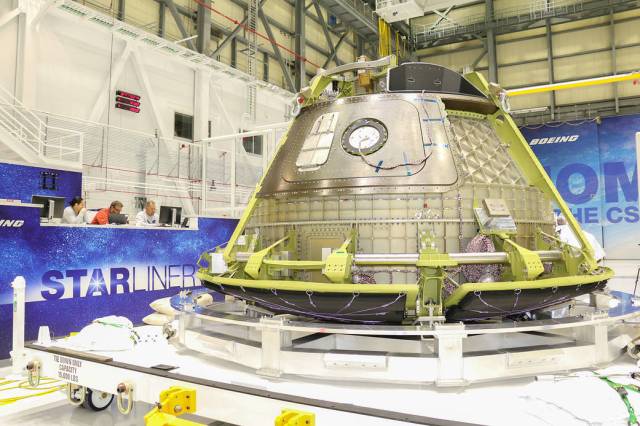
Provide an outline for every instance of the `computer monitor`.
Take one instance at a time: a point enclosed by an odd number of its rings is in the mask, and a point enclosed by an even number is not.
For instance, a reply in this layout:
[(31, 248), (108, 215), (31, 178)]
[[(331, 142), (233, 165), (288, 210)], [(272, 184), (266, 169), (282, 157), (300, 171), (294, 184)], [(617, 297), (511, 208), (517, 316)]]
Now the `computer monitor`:
[(32, 195), (32, 204), (39, 204), (43, 206), (40, 212), (40, 218), (52, 220), (50, 219), (56, 218), (60, 219), (62, 218), (65, 206), (65, 198), (63, 197), (48, 196), (42, 195)]
[(113, 213), (109, 214), (109, 224), (124, 225), (128, 224), (128, 216), (124, 214), (118, 214)]
[(169, 225), (173, 226), (181, 223), (181, 213), (182, 207), (161, 206), (159, 216), (159, 222), (162, 224)]

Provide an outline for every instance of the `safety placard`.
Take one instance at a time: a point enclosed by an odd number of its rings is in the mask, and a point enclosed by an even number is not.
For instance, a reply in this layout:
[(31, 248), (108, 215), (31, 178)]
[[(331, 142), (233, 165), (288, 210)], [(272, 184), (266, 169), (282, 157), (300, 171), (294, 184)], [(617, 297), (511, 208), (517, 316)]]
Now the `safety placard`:
[(54, 354), (53, 357), (58, 366), (57, 369), (57, 377), (62, 380), (69, 382), (78, 383), (79, 381), (78, 379), (80, 370), (82, 366), (82, 361), (74, 358), (71, 358)]

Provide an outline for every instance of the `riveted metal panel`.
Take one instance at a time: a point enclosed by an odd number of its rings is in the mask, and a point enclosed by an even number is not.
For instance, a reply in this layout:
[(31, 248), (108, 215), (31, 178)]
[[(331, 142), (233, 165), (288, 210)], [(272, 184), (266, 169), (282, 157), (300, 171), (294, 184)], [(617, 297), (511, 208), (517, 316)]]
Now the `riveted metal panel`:
[[(259, 193), (260, 197), (309, 194), (324, 195), (352, 193), (369, 194), (381, 191), (396, 193), (444, 192), (460, 182), (450, 143), (453, 138), (444, 105), (438, 95), (414, 94), (372, 95), (341, 99), (304, 109), (289, 131), (287, 140), (278, 153)], [(339, 118), (329, 156), (325, 164), (312, 170), (301, 169), (295, 164), (304, 143), (318, 117), (331, 112), (339, 112)], [(373, 118), (383, 123), (388, 131), (388, 139), (384, 146), (374, 153), (364, 156), (350, 154), (344, 150), (341, 140), (346, 129), (355, 121), (364, 118)]]

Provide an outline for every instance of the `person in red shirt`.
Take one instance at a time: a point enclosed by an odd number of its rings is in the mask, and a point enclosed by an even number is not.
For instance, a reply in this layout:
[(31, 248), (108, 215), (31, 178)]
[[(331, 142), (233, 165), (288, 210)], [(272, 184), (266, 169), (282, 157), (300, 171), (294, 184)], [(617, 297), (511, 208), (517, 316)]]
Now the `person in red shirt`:
[(105, 225), (109, 224), (109, 214), (120, 214), (124, 205), (119, 201), (113, 201), (108, 208), (104, 208), (98, 211), (92, 220), (91, 224), (98, 225)]

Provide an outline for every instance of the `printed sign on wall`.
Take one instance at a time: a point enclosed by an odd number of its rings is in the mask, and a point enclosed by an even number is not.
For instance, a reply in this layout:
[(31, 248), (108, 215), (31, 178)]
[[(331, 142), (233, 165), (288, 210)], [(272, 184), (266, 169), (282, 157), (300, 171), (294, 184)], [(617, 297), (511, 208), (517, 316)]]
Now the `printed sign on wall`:
[(594, 120), (520, 128), (523, 134), (579, 222), (603, 244), (609, 259), (636, 259), (640, 257), (638, 223), (640, 218), (638, 206), (638, 181), (636, 161), (635, 135), (640, 129), (640, 115), (602, 118), (600, 125)]
[(601, 183), (604, 189), (604, 214), (602, 218), (604, 238), (608, 256), (615, 259), (640, 258), (640, 228), (639, 224), (640, 218), (638, 200), (638, 174), (636, 156), (635, 134), (640, 131), (640, 115), (631, 115), (603, 119), (598, 129), (598, 136), (600, 147), (601, 168), (602, 178)]

